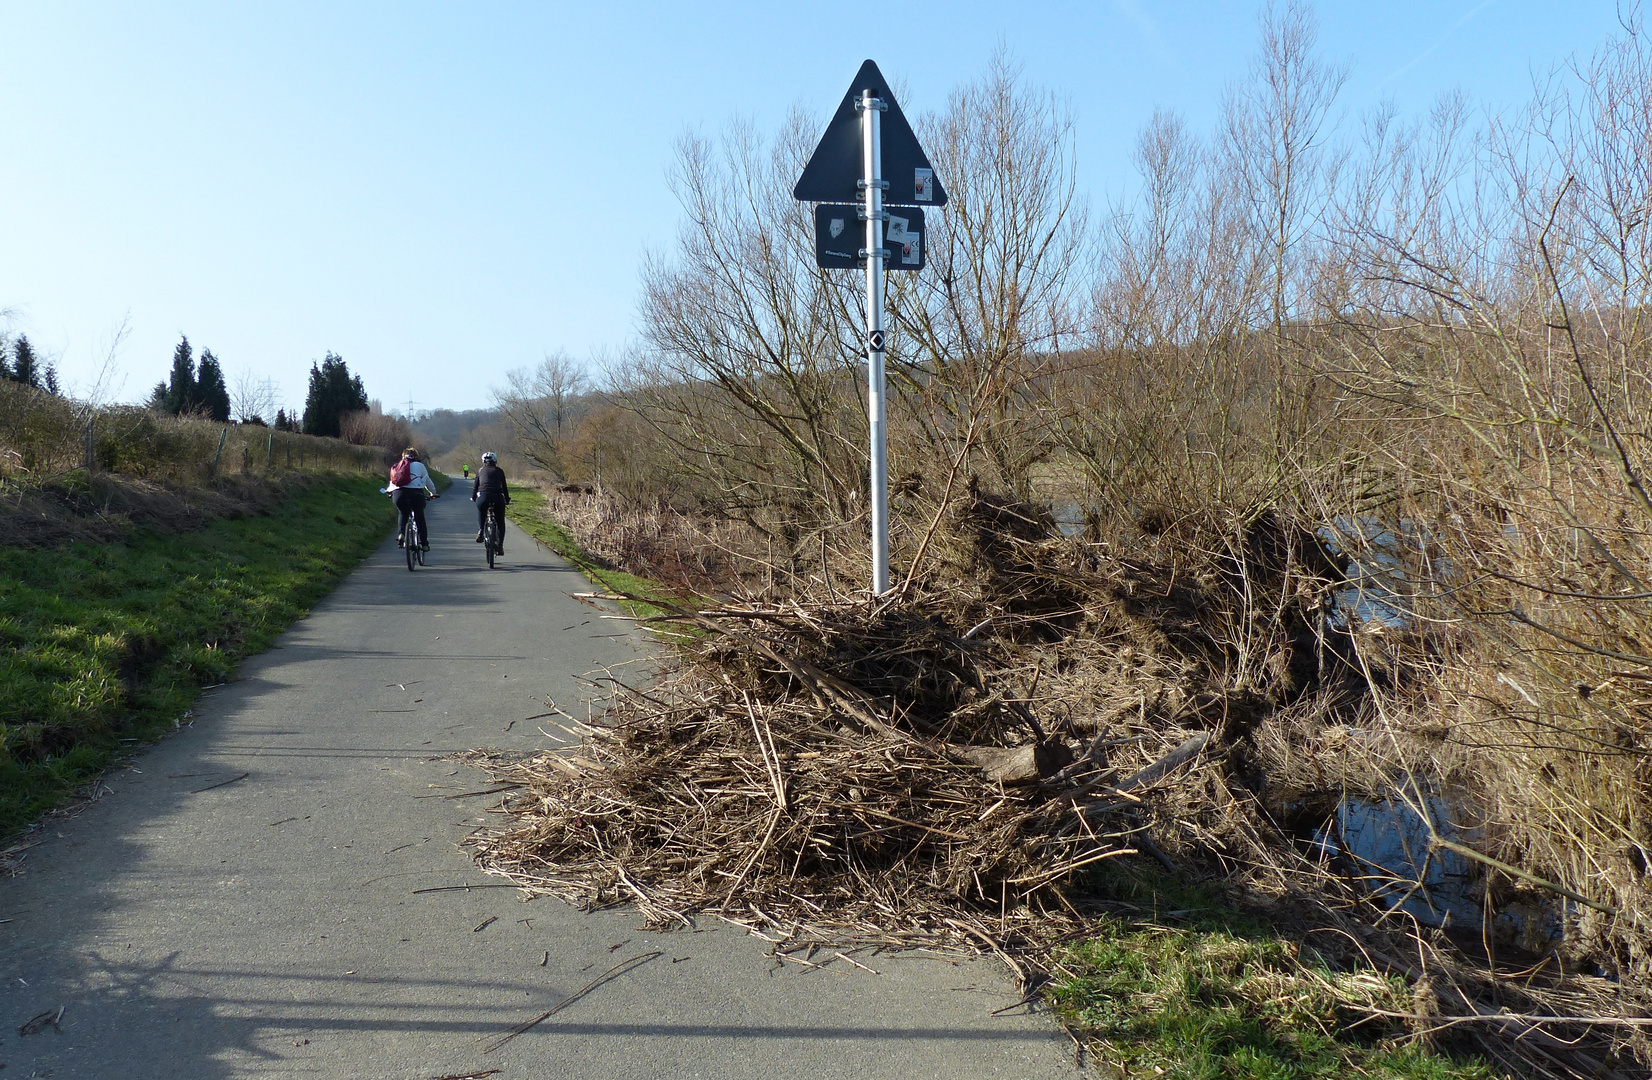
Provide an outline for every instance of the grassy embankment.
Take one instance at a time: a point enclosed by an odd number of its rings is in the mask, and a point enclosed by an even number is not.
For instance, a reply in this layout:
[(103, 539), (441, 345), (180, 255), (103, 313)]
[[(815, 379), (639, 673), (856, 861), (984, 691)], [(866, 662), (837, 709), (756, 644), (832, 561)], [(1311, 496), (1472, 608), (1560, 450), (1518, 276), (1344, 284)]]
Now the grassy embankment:
[[(582, 549), (571, 533), (544, 513), (547, 500), (543, 493), (524, 486), (513, 489), (507, 515), (522, 531), (556, 552), (603, 589), (615, 593), (651, 598), (670, 603), (683, 603), (684, 599), (661, 583), (611, 567)], [(621, 606), (632, 616), (647, 618), (664, 614), (664, 610), (652, 604), (622, 601)]]
[(287, 498), (268, 515), (214, 521), (197, 531), (182, 533), (135, 530), (121, 543), (76, 543), (54, 548), (9, 548), (0, 567), (0, 837), (9, 836), (109, 766), (137, 743), (171, 730), (204, 687), (226, 680), (240, 659), (260, 651), (382, 541), (394, 516), (376, 477), (324, 475), (294, 483)]

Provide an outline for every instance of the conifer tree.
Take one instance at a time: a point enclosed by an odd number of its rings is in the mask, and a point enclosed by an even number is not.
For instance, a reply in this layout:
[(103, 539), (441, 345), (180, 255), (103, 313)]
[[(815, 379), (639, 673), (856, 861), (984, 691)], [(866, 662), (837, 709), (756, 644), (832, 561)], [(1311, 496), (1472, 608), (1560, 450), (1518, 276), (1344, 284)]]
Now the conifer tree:
[(197, 407), (209, 418), (218, 422), (227, 422), (230, 417), (231, 405), (220, 363), (210, 349), (202, 351), (195, 380), (195, 397)]
[(181, 335), (180, 343), (175, 347), (172, 369), (169, 382), (157, 387), (157, 395), (162, 410), (174, 415), (178, 415), (193, 411), (199, 403), (197, 391), (193, 352), (186, 336)]
[(8, 377), (14, 381), (37, 388), (41, 387), (41, 373), (38, 360), (30, 343), (25, 335), (19, 335), (13, 345), (13, 360)]
[(320, 365), (312, 363), (308, 395), (302, 420), (302, 431), (307, 434), (334, 437), (340, 436), (342, 416), (347, 413), (368, 410), (369, 400), (359, 376), (351, 376), (343, 358), (329, 351)]

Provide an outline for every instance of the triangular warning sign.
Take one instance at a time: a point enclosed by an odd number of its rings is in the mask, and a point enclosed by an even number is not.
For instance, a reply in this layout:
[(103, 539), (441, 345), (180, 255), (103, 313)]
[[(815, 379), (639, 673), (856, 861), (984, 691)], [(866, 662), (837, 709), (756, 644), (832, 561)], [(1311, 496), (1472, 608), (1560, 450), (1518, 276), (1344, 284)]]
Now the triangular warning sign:
[(854, 203), (863, 197), (856, 183), (863, 178), (863, 139), (860, 115), (855, 104), (867, 88), (888, 105), (880, 120), (882, 178), (890, 183), (884, 197), (885, 204), (941, 206), (948, 202), (946, 193), (875, 62), (865, 60), (794, 188), (794, 198), (800, 201)]

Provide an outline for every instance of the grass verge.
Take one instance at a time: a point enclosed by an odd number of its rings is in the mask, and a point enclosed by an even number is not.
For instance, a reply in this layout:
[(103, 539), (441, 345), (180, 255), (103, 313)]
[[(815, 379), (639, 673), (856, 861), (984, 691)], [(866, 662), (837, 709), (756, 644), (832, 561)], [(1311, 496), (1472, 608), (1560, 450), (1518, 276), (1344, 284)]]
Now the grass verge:
[[(683, 597), (659, 582), (615, 569), (583, 550), (569, 531), (545, 514), (546, 498), (540, 491), (519, 487), (511, 496), (512, 502), (507, 508), (507, 517), (526, 533), (556, 552), (576, 568), (608, 591), (657, 600), (667, 604), (692, 605), (692, 599)], [(620, 601), (622, 608), (636, 618), (652, 618), (667, 614), (663, 608), (646, 602)]]
[(51, 549), (7, 548), (0, 572), (0, 837), (8, 837), (105, 769), (135, 744), (171, 729), (205, 686), (227, 680), (239, 660), (266, 648), (285, 627), (322, 597), (382, 540), (395, 512), (373, 478), (334, 474), (301, 484), (267, 516), (218, 520), (197, 531), (180, 534), (135, 530), (123, 542), (71, 544)]
[(1115, 1076), (1153, 1076), (1173, 1080), (1290, 1080), (1352, 1076), (1405, 1080), (1491, 1080), (1499, 1074), (1476, 1059), (1453, 1058), (1426, 1046), (1356, 1024), (1365, 1005), (1405, 1014), (1413, 1008), (1412, 995), (1402, 980), (1372, 972), (1335, 972), (1256, 918), (1231, 909), (1184, 882), (1115, 870), (1097, 877), (1096, 890), (1142, 910), (1139, 915), (1101, 917), (1089, 938), (1066, 946), (1056, 956), (1057, 979), (1048, 996), (1064, 1022), (1088, 1044), (1098, 1066)]

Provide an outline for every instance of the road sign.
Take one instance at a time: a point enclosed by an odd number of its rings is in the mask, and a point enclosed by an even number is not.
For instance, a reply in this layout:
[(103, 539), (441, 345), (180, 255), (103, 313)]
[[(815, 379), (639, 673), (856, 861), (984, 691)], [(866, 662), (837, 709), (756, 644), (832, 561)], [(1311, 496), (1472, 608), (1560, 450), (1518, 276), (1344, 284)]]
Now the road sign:
[[(817, 266), (830, 269), (857, 269), (866, 266), (866, 233), (863, 206), (827, 203), (817, 206), (815, 212)], [(914, 207), (894, 207), (889, 209), (884, 233), (885, 267), (890, 270), (920, 271), (925, 264), (924, 218), (922, 209)]]
[[(886, 269), (920, 269), (924, 260), (923, 218), (915, 203), (943, 206), (947, 195), (875, 63), (866, 60), (794, 187), (794, 199), (827, 204), (816, 209), (817, 259), (822, 267), (864, 265), (866, 276), (866, 347), (870, 449), (870, 519), (873, 559), (872, 594), (881, 596), (890, 589), (885, 384), (884, 281)], [(863, 238), (858, 244), (848, 237), (858, 231)]]
[(865, 60), (793, 190), (798, 201), (848, 202), (861, 200), (863, 179), (862, 124), (857, 105), (866, 89), (885, 106), (880, 120), (882, 178), (890, 183), (883, 201), (891, 205), (945, 206), (947, 195), (875, 62)]

